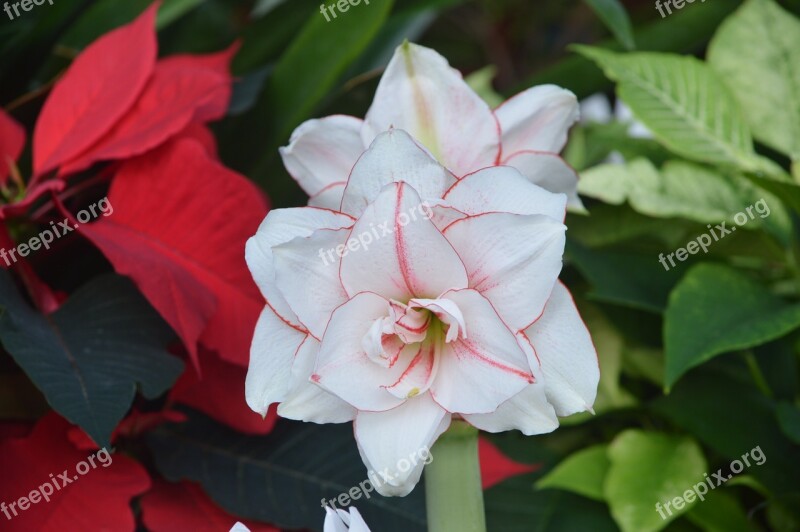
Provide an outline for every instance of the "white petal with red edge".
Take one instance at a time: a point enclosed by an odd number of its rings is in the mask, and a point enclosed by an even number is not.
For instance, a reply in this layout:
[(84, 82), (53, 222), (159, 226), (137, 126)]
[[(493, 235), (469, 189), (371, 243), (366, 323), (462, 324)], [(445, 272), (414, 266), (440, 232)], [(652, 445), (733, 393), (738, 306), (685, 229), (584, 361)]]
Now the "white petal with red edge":
[[(443, 167), (422, 148), (403, 130), (393, 129), (379, 135), (355, 165), (345, 189), (340, 210), (355, 217), (360, 216), (368, 205), (374, 201), (386, 184), (403, 181), (409, 184), (419, 193), (423, 200), (437, 200), (442, 197), (446, 190), (456, 182), (455, 177)], [(420, 215), (429, 215), (427, 210)]]
[(412, 297), (435, 298), (448, 289), (467, 287), (467, 278), (465, 269), (453, 247), (429, 219), (418, 216), (413, 220), (413, 212), (419, 213), (422, 204), (418, 194), (408, 183), (393, 183), (386, 186), (376, 199), (364, 212), (352, 230), (351, 239), (365, 240), (371, 234), (370, 244), (358, 252), (346, 254), (342, 259), (341, 278), (346, 291), (350, 296), (363, 291), (375, 292), (388, 299), (406, 301)]
[[(292, 134), (289, 145), (279, 150), (287, 170), (309, 196), (315, 196), (328, 186), (338, 182), (346, 182), (349, 174), (365, 147), (361, 139), (362, 120), (349, 116), (335, 115), (324, 118), (309, 120), (300, 125)], [(337, 202), (333, 208), (339, 208)]]
[(245, 384), (246, 402), (253, 411), (266, 415), (269, 405), (284, 400), (289, 390), (289, 379), (295, 355), (307, 335), (294, 329), (281, 320), (271, 308), (267, 307), (262, 311), (256, 326), (251, 346), (250, 361)]
[(300, 321), (316, 338), (320, 339), (324, 333), (332, 312), (348, 299), (339, 279), (339, 258), (335, 251), (338, 246), (344, 245), (349, 234), (349, 229), (328, 230), (323, 228), (304, 238), (297, 238), (272, 248), (277, 286), (284, 298)]
[(392, 127), (405, 130), (432, 153), (441, 163), (458, 176), (495, 163), (499, 149), (499, 132), (498, 125), (489, 107), (464, 81), (460, 73), (448, 65), (447, 60), (433, 50), (410, 43), (406, 43), (398, 47), (379, 84), (373, 103), (366, 116), (362, 136), (365, 145), (371, 143), (376, 136)]
[(512, 430), (518, 430), (527, 436), (548, 433), (556, 429), (559, 424), (554, 408), (548, 401), (545, 392), (546, 388), (543, 373), (532, 347), (523, 333), (516, 333), (520, 345), (526, 353), (530, 365), (533, 371), (535, 382), (527, 386), (519, 393), (499, 406), (495, 412), (486, 414), (463, 415), (464, 419), (478, 429), (493, 433), (497, 433)]
[(385, 387), (395, 382), (404, 369), (398, 363), (392, 368), (386, 368), (372, 361), (364, 351), (362, 344), (363, 340), (376, 320), (387, 315), (389, 311), (389, 301), (373, 293), (365, 292), (357, 295), (340, 307), (334, 312), (322, 341), (313, 380), (324, 388), (360, 410), (381, 411), (396, 407), (403, 402), (387, 391)]
[(336, 211), (339, 210), (346, 183), (346, 181), (341, 181), (328, 186), (323, 189), (315, 195), (310, 197), (308, 202), (308, 206), (329, 209)]
[(438, 353), (434, 342), (429, 341), (425, 342), (407, 345), (401, 352), (398, 363), (407, 368), (397, 380), (385, 388), (393, 395), (401, 399), (410, 399), (426, 392), (430, 387), (436, 375), (440, 353)]
[(574, 94), (567, 90), (553, 85), (541, 85), (529, 89), (510, 98), (494, 111), (501, 127), (503, 160), (512, 153), (524, 150), (543, 151), (557, 153), (561, 151), (566, 143), (568, 131), (579, 118), (579, 104)]
[(565, 243), (565, 226), (551, 218), (541, 215), (522, 215), (503, 213), (490, 213), (458, 220), (445, 230), (445, 235), (457, 251), (467, 269), (470, 286), (489, 300), (507, 325), (515, 332), (527, 327), (540, 316), (561, 270)]
[(582, 320), (567, 288), (560, 283), (557, 283), (541, 317), (525, 331), (539, 357), (545, 377), (546, 391), (548, 399), (554, 406), (558, 416), (566, 416), (578, 412), (590, 410), (596, 396), (599, 379), (599, 369), (597, 355), (588, 330)]
[(585, 210), (577, 192), (578, 180), (578, 174), (558, 155), (551, 153), (528, 151), (522, 151), (510, 155), (504, 163), (517, 169), (532, 183), (552, 192), (566, 194), (568, 198), (568, 205), (577, 210)]
[(324, 209), (312, 208), (273, 209), (261, 224), (255, 235), (247, 241), (245, 255), (248, 266), (255, 281), (262, 293), (269, 303), (282, 318), (297, 327), (302, 328), (293, 312), (277, 287), (276, 281), (272, 247), (289, 241), (297, 237), (307, 237), (316, 230), (325, 228), (336, 229), (352, 225), (355, 221), (348, 216)]
[(475, 290), (465, 289), (446, 293), (441, 297), (455, 303), (461, 311), (464, 317), (468, 338), (460, 338), (442, 346), (438, 369), (430, 392), (437, 403), (451, 413), (469, 414), (494, 412), (500, 405), (518, 393), (534, 379), (525, 353), (518, 343), (514, 335), (503, 322), (488, 300)]
[(450, 424), (450, 415), (430, 398), (429, 394), (424, 394), (404, 402), (401, 406), (385, 412), (358, 412), (355, 422), (355, 435), (362, 460), (371, 472), (370, 478), (377, 491), (384, 496), (404, 496), (410, 493), (419, 480), (426, 461), (430, 462), (430, 450), (436, 440)]
[(309, 380), (313, 373), (320, 344), (309, 335), (297, 352), (292, 366), (287, 397), (278, 407), (278, 414), (282, 417), (295, 420), (318, 423), (342, 423), (351, 421), (355, 418), (356, 410), (351, 406), (337, 397), (325, 391)]
[(541, 214), (562, 222), (566, 213), (567, 197), (563, 194), (556, 194), (529, 181), (516, 169), (509, 166), (501, 166), (484, 169), (464, 177), (449, 190), (444, 197), (445, 204), (468, 215), (475, 215), (491, 212), (505, 212), (517, 214)]

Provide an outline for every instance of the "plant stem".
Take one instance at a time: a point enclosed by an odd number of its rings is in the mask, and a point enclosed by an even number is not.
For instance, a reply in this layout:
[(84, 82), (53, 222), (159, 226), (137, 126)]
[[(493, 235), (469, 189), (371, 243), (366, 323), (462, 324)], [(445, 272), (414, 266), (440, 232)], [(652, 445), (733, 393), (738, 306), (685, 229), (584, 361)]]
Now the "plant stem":
[(486, 532), (486, 526), (478, 454), (478, 430), (463, 421), (454, 421), (449, 429), (439, 439), (432, 449), (433, 461), (425, 468), (426, 504), (427, 508), (428, 530), (432, 532)]

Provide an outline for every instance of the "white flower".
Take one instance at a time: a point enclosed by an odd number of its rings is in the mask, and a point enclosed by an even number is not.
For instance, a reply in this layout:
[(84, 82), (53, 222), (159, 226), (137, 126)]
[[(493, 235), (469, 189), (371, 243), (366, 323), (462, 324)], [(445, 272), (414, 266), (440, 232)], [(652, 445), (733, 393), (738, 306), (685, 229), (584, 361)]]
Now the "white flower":
[(567, 194), (571, 207), (582, 208), (577, 192), (577, 174), (557, 155), (565, 145), (569, 128), (579, 118), (578, 102), (571, 92), (553, 85), (544, 85), (531, 88), (511, 98), (493, 111), (464, 81), (460, 73), (449, 66), (446, 59), (433, 50), (413, 44), (407, 43), (398, 47), (381, 80), (371, 107), (364, 120), (342, 115), (307, 121), (295, 130), (287, 147), (280, 150), (288, 171), (311, 197), (309, 204), (338, 210), (350, 172), (358, 158), (379, 134), (393, 127), (406, 131), (419, 142), (443, 165), (458, 178), (490, 166), (507, 165), (515, 167), (530, 181), (554, 192)]
[(323, 532), (370, 532), (369, 528), (358, 511), (354, 506), (350, 508), (349, 513), (340, 509), (335, 510), (326, 506), (326, 515)]
[(491, 167), (457, 179), (404, 131), (394, 129), (379, 135), (351, 171), (337, 211), (313, 207), (273, 210), (247, 245), (247, 263), (268, 303), (255, 330), (246, 385), (247, 404), (263, 415), (271, 403), (279, 402), (278, 413), (286, 418), (323, 423), (353, 422), (360, 453), (369, 470), (390, 472), (391, 479), (374, 487), (384, 495), (407, 495), (418, 481), (425, 463), (400, 461), (432, 445), (456, 414), (482, 430), (494, 432), (516, 429), (528, 435), (554, 431), (558, 417), (592, 408), (600, 372), (592, 342), (567, 289), (558, 281), (565, 241), (564, 219), (567, 197), (534, 185), (513, 167)]

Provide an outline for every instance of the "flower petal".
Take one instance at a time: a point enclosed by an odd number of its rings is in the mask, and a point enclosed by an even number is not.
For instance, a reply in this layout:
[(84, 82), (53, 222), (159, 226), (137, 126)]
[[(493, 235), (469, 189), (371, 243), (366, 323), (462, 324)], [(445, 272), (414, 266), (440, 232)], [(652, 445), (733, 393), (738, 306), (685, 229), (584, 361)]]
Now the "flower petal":
[(565, 243), (566, 226), (548, 217), (541, 215), (522, 215), (503, 213), (490, 213), (458, 220), (445, 230), (445, 235), (457, 251), (467, 269), (470, 287), (488, 299), (508, 326), (515, 332), (527, 327), (540, 316), (561, 270)]
[(532, 150), (559, 153), (566, 143), (568, 130), (579, 119), (579, 104), (574, 94), (567, 90), (553, 85), (541, 85), (526, 90), (509, 99), (494, 111), (501, 128), (503, 159), (508, 155), (524, 150)]
[(334, 312), (322, 341), (315, 372), (311, 379), (326, 390), (336, 395), (360, 410), (383, 411), (399, 406), (402, 401), (386, 391), (385, 387), (396, 381), (404, 368), (398, 364), (391, 368), (386, 368), (373, 362), (363, 350), (362, 340), (377, 319), (388, 315), (389, 301), (373, 293), (365, 292), (357, 295)]
[(553, 153), (529, 151), (522, 151), (510, 155), (504, 163), (519, 170), (528, 181), (551, 192), (567, 194), (568, 200), (567, 205), (578, 210), (585, 210), (577, 192), (578, 174), (559, 156)]
[(249, 366), (245, 382), (245, 391), (247, 403), (253, 411), (266, 415), (269, 405), (284, 400), (289, 389), (290, 373), (295, 355), (305, 339), (306, 335), (294, 329), (281, 320), (270, 307), (266, 307), (262, 312), (257, 323), (251, 347)]
[(431, 341), (406, 346), (401, 353), (398, 362), (406, 369), (397, 380), (385, 388), (393, 395), (401, 399), (410, 399), (426, 392), (430, 387), (436, 374), (440, 353), (436, 353), (436, 345)]
[(548, 433), (556, 429), (559, 424), (556, 414), (552, 405), (547, 401), (544, 377), (537, 358), (530, 343), (522, 333), (517, 333), (517, 337), (519, 344), (525, 351), (532, 369), (536, 382), (528, 385), (519, 393), (499, 406), (495, 413), (464, 415), (464, 419), (478, 429), (493, 433), (497, 433), (512, 430), (518, 430), (527, 436)]
[(464, 81), (460, 73), (448, 65), (447, 60), (433, 50), (410, 43), (405, 43), (398, 47), (379, 84), (373, 103), (366, 116), (362, 136), (365, 145), (369, 145), (378, 134), (393, 127), (405, 130), (426, 147), (441, 163), (458, 176), (494, 164), (499, 153), (499, 132), (497, 123), (489, 107)]
[(455, 303), (463, 314), (468, 335), (443, 345), (435, 380), (431, 387), (431, 394), (436, 402), (451, 413), (469, 414), (494, 412), (503, 403), (518, 393), (534, 379), (525, 353), (518, 343), (514, 335), (503, 322), (488, 300), (475, 290), (466, 289), (447, 292), (441, 297)]
[(377, 491), (384, 496), (404, 496), (411, 492), (419, 480), (426, 461), (431, 459), (430, 449), (436, 440), (450, 424), (450, 415), (430, 398), (428, 393), (404, 402), (401, 406), (385, 412), (359, 412), (354, 423), (355, 435), (361, 456), (370, 473), (371, 480)]
[(355, 165), (348, 181), (341, 204), (341, 211), (356, 217), (362, 214), (367, 205), (373, 202), (385, 185), (394, 182), (405, 182), (411, 185), (423, 199), (437, 200), (442, 197), (446, 190), (456, 182), (455, 177), (437, 162), (404, 131), (392, 129), (379, 135)]
[(344, 180), (327, 186), (315, 195), (310, 197), (308, 202), (308, 206), (329, 209), (337, 211), (339, 210), (346, 183)]
[(321, 229), (304, 238), (296, 238), (288, 242), (272, 247), (276, 282), (278, 289), (296, 316), (315, 338), (322, 338), (331, 315), (334, 310), (347, 301), (347, 296), (340, 282), (338, 269), (340, 261), (334, 250), (345, 243), (350, 231), (346, 227), (338, 230)]
[(348, 532), (348, 527), (344, 520), (344, 516), (347, 513), (342, 510), (338, 509), (335, 510), (327, 505), (325, 508), (326, 515), (324, 523), (323, 532)]
[(425, 211), (417, 192), (408, 183), (393, 183), (386, 186), (373, 203), (365, 211), (353, 228), (350, 240), (371, 241), (361, 251), (344, 255), (341, 266), (341, 279), (347, 293), (351, 295), (364, 291), (375, 292), (388, 299), (405, 301), (412, 297), (435, 298), (449, 289), (467, 287), (467, 276), (464, 267), (455, 251), (431, 221), (424, 216)]
[(531, 342), (541, 362), (544, 374), (548, 400), (553, 404), (558, 415), (565, 416), (590, 409), (595, 400), (599, 378), (599, 369), (596, 352), (589, 333), (581, 318), (569, 292), (565, 286), (558, 281), (542, 316), (524, 332)]
[(291, 370), (288, 395), (278, 407), (278, 414), (282, 417), (295, 420), (318, 423), (342, 423), (351, 421), (355, 418), (356, 410), (351, 406), (337, 397), (325, 391), (319, 386), (309, 380), (313, 372), (320, 346), (319, 342), (308, 335), (296, 355)]
[(541, 214), (562, 222), (566, 213), (567, 198), (561, 194), (555, 194), (528, 181), (517, 169), (505, 166), (487, 168), (466, 176), (456, 183), (444, 196), (447, 206), (469, 215), (475, 215), (491, 212), (504, 212), (529, 215), (534, 214)]
[(248, 266), (256, 283), (264, 296), (279, 316), (299, 329), (303, 329), (294, 313), (277, 287), (273, 257), (272, 247), (289, 241), (297, 237), (306, 237), (312, 234), (315, 230), (324, 228), (337, 229), (350, 226), (354, 221), (349, 217), (326, 209), (308, 208), (272, 209), (261, 224), (255, 235), (247, 241), (245, 255)]
[[(365, 148), (360, 136), (363, 120), (343, 115), (336, 115), (323, 118), (306, 121), (293, 132), (289, 145), (279, 150), (287, 170), (309, 196), (314, 196), (333, 183), (346, 182), (353, 167)], [(328, 207), (338, 208), (338, 200), (335, 206)]]

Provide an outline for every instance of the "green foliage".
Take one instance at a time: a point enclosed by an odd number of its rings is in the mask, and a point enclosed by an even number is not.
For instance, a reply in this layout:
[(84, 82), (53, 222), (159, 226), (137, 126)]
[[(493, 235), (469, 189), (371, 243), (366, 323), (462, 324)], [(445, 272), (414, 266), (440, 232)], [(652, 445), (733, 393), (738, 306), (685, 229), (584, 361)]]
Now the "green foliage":
[(535, 484), (538, 489), (547, 488), (557, 488), (576, 493), (592, 499), (603, 501), (604, 497), (603, 485), (611, 465), (608, 456), (608, 445), (597, 445), (577, 452), (571, 455)]
[(696, 161), (732, 165), (748, 169), (757, 168), (750, 132), (733, 98), (709, 67), (695, 58), (649, 52), (618, 54), (595, 48), (576, 46), (577, 50), (583, 55), (594, 60), (610, 78), (618, 82), (618, 94), (632, 110), (636, 118), (646, 125), (667, 147), (677, 154)]
[(608, 451), (608, 457), (611, 463), (604, 485), (604, 492), (616, 522), (624, 532), (641, 532), (661, 529), (670, 521), (688, 510), (696, 501), (687, 503), (683, 508), (677, 508), (664, 519), (653, 509), (656, 503), (663, 503), (680, 496), (695, 483), (701, 482), (707, 467), (701, 448), (690, 438), (671, 436), (637, 430), (629, 430), (618, 435), (611, 444)]
[(678, 378), (688, 370), (722, 353), (750, 348), (778, 338), (800, 327), (800, 304), (790, 304), (769, 293), (764, 286), (733, 269), (718, 265), (700, 264), (688, 272), (671, 294), (668, 308), (665, 315), (664, 339), (666, 350), (666, 387), (672, 386)]
[(189, 420), (182, 424), (165, 426), (150, 434), (148, 440), (160, 472), (172, 481), (186, 479), (200, 482), (211, 497), (224, 508), (239, 516), (266, 521), (287, 528), (303, 528), (322, 531), (321, 502), (323, 498), (330, 500), (357, 487), (363, 493), (353, 502), (372, 528), (383, 531), (420, 531), (425, 529), (424, 490), (422, 484), (406, 498), (386, 498), (367, 490), (372, 486), (363, 483), (368, 480), (367, 471), (360, 457), (349, 425), (323, 425), (281, 421), (269, 435), (263, 437), (243, 435), (222, 427), (200, 414), (189, 412)]
[(616, 38), (626, 49), (631, 50), (635, 48), (633, 30), (630, 19), (623, 5), (617, 0), (586, 0), (586, 2), (596, 13), (607, 27), (609, 28)]
[(800, 160), (800, 121), (796, 119), (800, 114), (800, 22), (772, 0), (749, 0), (722, 25), (712, 41), (708, 53), (709, 64), (717, 72), (739, 102), (744, 115), (756, 138), (767, 145), (789, 156), (795, 161)]
[(29, 307), (17, 290), (8, 274), (0, 271), (0, 303), (4, 310), (0, 318), (0, 337), (5, 348), (44, 394), (50, 405), (66, 418), (79, 426), (101, 446), (110, 446), (111, 432), (129, 409), (138, 388), (146, 398), (158, 397), (171, 386), (183, 370), (182, 362), (168, 353), (166, 347), (174, 337), (173, 333), (127, 279), (114, 276), (101, 277), (79, 290), (54, 314), (45, 318)]
[(306, 24), (276, 65), (269, 93), (274, 113), (269, 118), (278, 137), (282, 139), (322, 101), (347, 67), (366, 49), (385, 21), (392, 6), (393, 0), (374, 0), (368, 5), (362, 5), (342, 15), (333, 24), (318, 13)]

